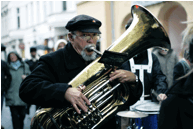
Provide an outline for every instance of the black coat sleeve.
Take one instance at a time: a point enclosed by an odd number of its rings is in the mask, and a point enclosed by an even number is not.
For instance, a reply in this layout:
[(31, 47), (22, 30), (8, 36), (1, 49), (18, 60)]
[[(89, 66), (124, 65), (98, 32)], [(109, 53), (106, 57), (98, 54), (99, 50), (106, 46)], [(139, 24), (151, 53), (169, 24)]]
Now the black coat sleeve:
[(152, 53), (153, 57), (153, 67), (152, 69), (153, 73), (152, 71), (153, 75), (152, 76), (153, 80), (152, 80), (154, 83), (154, 88), (156, 91), (156, 92), (160, 94), (160, 93), (164, 93), (167, 89), (168, 88), (167, 86), (166, 77), (161, 70), (161, 68), (158, 58), (153, 54)]
[[(129, 97), (128, 101), (126, 105), (126, 108), (124, 109), (130, 108), (128, 107), (134, 104), (139, 100), (141, 96), (143, 91), (143, 87), (142, 83), (139, 78), (138, 76), (138, 82), (135, 83), (135, 87), (133, 87), (132, 88), (131, 83), (125, 83), (128, 85), (129, 89)], [(130, 71), (129, 65), (128, 62), (126, 62), (121, 66), (121, 70), (122, 69), (129, 71)]]
[(128, 105), (130, 106), (136, 103), (140, 98), (142, 94), (143, 90), (142, 82), (141, 82), (139, 78), (138, 77), (138, 82), (136, 82), (135, 87), (131, 87), (130, 85), (130, 93)]
[(30, 75), (25, 78), (21, 84), (19, 94), (21, 99), (25, 102), (29, 104), (34, 104), (43, 107), (62, 107), (66, 105), (68, 103), (67, 102), (64, 97), (66, 91), (68, 87), (69, 87), (67, 83), (63, 82), (59, 82), (57, 77), (58, 77), (58, 68), (61, 68), (55, 65), (59, 63), (54, 63), (58, 60), (52, 60), (54, 59), (48, 56), (46, 61), (44, 55), (42, 58), (41, 56), (39, 63), (37, 67)]
[(182, 65), (179, 61), (174, 67), (173, 74), (173, 82), (174, 84), (177, 80), (179, 78), (184, 75), (184, 70)]

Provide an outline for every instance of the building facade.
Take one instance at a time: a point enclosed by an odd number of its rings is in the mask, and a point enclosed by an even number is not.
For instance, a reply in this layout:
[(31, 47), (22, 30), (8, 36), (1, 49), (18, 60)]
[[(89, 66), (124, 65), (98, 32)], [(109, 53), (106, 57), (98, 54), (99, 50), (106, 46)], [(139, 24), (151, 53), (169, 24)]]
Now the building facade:
[[(29, 47), (36, 45), (45, 45), (51, 48), (53, 47), (55, 42), (59, 39), (66, 39), (67, 31), (65, 28), (67, 21), (78, 14), (84, 14), (92, 16), (98, 19), (102, 22), (101, 30), (100, 51), (102, 52), (106, 49), (123, 34), (125, 30), (125, 26), (128, 20), (132, 17), (131, 10), (131, 6), (135, 4), (141, 5), (148, 9), (160, 22), (168, 33), (171, 43), (172, 47), (179, 55), (182, 38), (181, 33), (187, 26), (189, 22), (193, 22), (193, 1), (1, 1), (1, 41), (7, 48), (7, 53), (14, 49), (24, 58), (30, 58)], [(40, 55), (44, 54), (46, 53), (40, 50)], [(25, 45), (25, 49), (21, 48), (23, 43)], [(186, 21), (188, 23), (182, 23)]]
[[(90, 15), (102, 21), (102, 26), (100, 29), (102, 33), (101, 38), (102, 36), (101, 43), (101, 50), (102, 52), (106, 49), (116, 40), (123, 34), (125, 30), (125, 26), (131, 16), (131, 6), (135, 4), (141, 5), (145, 7), (147, 9), (158, 19), (165, 29), (169, 36), (171, 43), (172, 48), (179, 54), (180, 52), (182, 38), (181, 34), (183, 30), (187, 27), (188, 24), (192, 24), (193, 20), (193, 1), (83, 1), (77, 4), (77, 13), (80, 14), (85, 14)], [(188, 21), (185, 23), (183, 22)]]
[[(7, 53), (15, 49), (23, 58), (23, 59), (30, 58), (30, 51), (29, 51), (31, 46), (44, 45), (50, 48), (53, 48), (55, 42), (59, 39), (65, 39), (68, 32), (65, 28), (66, 23), (73, 17), (77, 14), (76, 9), (76, 1), (1, 1), (1, 43), (5, 45)], [(46, 53), (42, 49), (38, 52), (40, 56)], [(23, 48), (22, 43), (25, 47)]]

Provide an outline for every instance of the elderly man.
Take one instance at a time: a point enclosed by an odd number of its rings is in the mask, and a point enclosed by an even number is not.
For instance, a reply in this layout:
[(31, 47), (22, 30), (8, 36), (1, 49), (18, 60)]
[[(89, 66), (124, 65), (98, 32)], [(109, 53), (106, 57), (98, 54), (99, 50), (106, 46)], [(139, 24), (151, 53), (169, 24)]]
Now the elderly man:
[[(78, 15), (72, 19), (67, 23), (66, 27), (69, 31), (68, 36), (69, 42), (64, 48), (52, 53), (45, 55), (40, 58), (38, 67), (22, 82), (20, 90), (20, 96), (25, 102), (38, 105), (42, 107), (48, 107), (61, 108), (66, 106), (70, 103), (74, 108), (79, 115), (81, 113), (79, 109), (80, 107), (85, 113), (88, 110), (87, 105), (91, 104), (89, 100), (83, 95), (80, 88), (75, 88), (75, 86), (68, 85), (68, 81), (69, 82), (90, 63), (98, 57), (94, 51), (90, 52), (85, 49), (87, 46), (92, 44), (95, 46), (100, 37), (99, 34), (101, 33), (98, 28), (102, 25), (100, 21), (92, 17), (85, 15)], [(135, 83), (134, 87), (128, 86), (131, 88), (130, 95), (130, 104), (134, 104), (140, 97), (142, 92), (142, 85), (139, 79), (136, 84), (136, 77), (132, 72), (124, 70), (115, 70), (110, 76), (110, 81), (117, 79), (122, 82)], [(110, 125), (105, 125), (109, 128), (114, 128), (112, 124), (116, 124), (114, 120), (114, 122), (110, 122)], [(100, 128), (104, 128), (103, 126)]]

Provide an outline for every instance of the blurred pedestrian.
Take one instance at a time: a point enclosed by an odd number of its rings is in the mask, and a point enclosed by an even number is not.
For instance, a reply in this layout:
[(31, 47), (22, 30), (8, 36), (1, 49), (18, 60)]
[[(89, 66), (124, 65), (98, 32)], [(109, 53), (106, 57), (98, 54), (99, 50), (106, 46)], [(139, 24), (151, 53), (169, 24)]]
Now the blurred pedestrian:
[(67, 43), (67, 41), (63, 39), (59, 39), (55, 44), (55, 47), (54, 48), (56, 52), (58, 49), (64, 48)]
[(168, 88), (171, 86), (172, 86), (173, 82), (173, 71), (174, 67), (177, 63), (179, 61), (178, 57), (176, 53), (173, 49), (171, 49), (168, 51), (162, 48), (155, 48), (153, 51), (153, 52), (157, 57), (160, 63), (162, 72), (166, 75), (167, 78)]
[(22, 81), (22, 80), (26, 78), (26, 76), (30, 74), (30, 70), (28, 64), (22, 61), (21, 57), (16, 53), (18, 52), (10, 52), (8, 55), (8, 65), (10, 69), (10, 73), (12, 77), (12, 79), (10, 87), (7, 92), (6, 97), (6, 106), (9, 106), (10, 108), (12, 118), (13, 128), (16, 129), (23, 129), (24, 123), (25, 114), (26, 110), (26, 103), (25, 103), (20, 99), (19, 94), (19, 88)]
[[(6, 93), (10, 86), (11, 80), (11, 75), (9, 71), (9, 67), (8, 67), (6, 62), (2, 60), (1, 61), (1, 112), (2, 112), (4, 100), (4, 97)], [(1, 124), (1, 129), (5, 129), (4, 128)]]
[(31, 73), (35, 68), (36, 68), (38, 64), (37, 51), (36, 47), (31, 47), (30, 49), (31, 59), (29, 60), (24, 61), (29, 65)]
[(173, 84), (170, 88), (165, 94), (169, 94), (168, 98), (162, 102), (160, 110), (159, 123), (159, 128), (162, 129), (193, 129), (193, 26), (186, 28), (184, 32), (183, 42), (182, 51), (187, 53), (188, 58), (190, 62), (188, 70), (186, 69), (187, 67), (183, 64), (187, 64), (186, 62), (184, 63), (178, 62), (174, 69), (174, 80)]
[[(30, 49), (31, 59), (25, 61), (29, 66), (31, 72), (37, 67), (38, 63), (37, 52), (37, 48), (35, 47), (31, 47)], [(28, 113), (29, 115), (30, 111), (31, 104), (27, 104), (26, 113), (27, 115)], [(38, 106), (36, 106), (36, 111), (38, 108)]]

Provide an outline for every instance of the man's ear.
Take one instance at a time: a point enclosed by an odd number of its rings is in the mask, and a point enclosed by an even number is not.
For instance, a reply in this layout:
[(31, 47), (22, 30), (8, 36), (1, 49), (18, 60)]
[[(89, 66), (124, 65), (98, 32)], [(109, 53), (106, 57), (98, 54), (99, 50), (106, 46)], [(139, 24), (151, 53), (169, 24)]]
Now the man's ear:
[(68, 38), (70, 42), (74, 41), (73, 35), (70, 33), (68, 33)]

